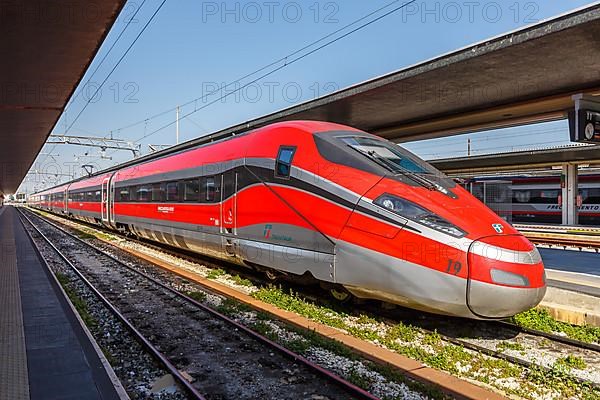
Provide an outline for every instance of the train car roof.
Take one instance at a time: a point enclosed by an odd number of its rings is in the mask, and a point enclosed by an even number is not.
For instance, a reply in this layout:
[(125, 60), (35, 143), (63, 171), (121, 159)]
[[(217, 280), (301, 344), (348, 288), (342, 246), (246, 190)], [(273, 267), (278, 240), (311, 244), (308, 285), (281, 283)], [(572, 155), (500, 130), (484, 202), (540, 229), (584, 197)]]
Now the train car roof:
[(170, 148), (146, 155), (102, 170), (87, 176), (83, 177), (45, 189), (44, 191), (33, 193), (34, 195), (38, 194), (42, 194), (47, 191), (55, 191), (62, 186), (73, 185), (126, 168), (153, 161), (187, 151), (197, 147), (218, 143), (234, 139), (243, 135), (247, 135), (261, 130), (281, 126), (303, 130), (311, 133), (331, 131), (348, 131), (361, 132), (359, 129), (335, 123), (319, 121), (288, 121), (280, 122), (245, 131), (226, 137), (217, 139), (210, 135), (190, 140)]

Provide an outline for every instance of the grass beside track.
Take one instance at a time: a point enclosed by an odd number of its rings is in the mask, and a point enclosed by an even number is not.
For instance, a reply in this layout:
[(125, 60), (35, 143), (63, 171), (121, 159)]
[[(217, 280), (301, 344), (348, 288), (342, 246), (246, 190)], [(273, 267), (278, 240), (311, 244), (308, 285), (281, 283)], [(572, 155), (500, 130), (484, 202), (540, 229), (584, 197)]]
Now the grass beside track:
[[(280, 321), (274, 321), (270, 315), (260, 312), (256, 312), (256, 321), (247, 326), (253, 330), (295, 353), (309, 358), (310, 350), (321, 349), (353, 361), (358, 361), (364, 365), (370, 370), (379, 374), (390, 382), (401, 383), (411, 389), (424, 395), (433, 400), (449, 400), (449, 397), (436, 388), (410, 379), (389, 366), (384, 366), (362, 358), (338, 341), (327, 338), (313, 331), (297, 328)], [(218, 310), (224, 314), (234, 318), (242, 314), (255, 311), (246, 305), (231, 299), (225, 299)], [(368, 391), (372, 389), (374, 382), (357, 369), (353, 369), (344, 377), (350, 382)], [(279, 335), (281, 327), (294, 335)], [(383, 397), (383, 400), (400, 400), (405, 398), (401, 397)]]
[[(446, 371), (456, 376), (477, 380), (513, 394), (529, 399), (544, 398), (537, 386), (556, 391), (560, 398), (600, 399), (600, 390), (594, 388), (589, 384), (579, 382), (569, 373), (573, 368), (580, 369), (585, 367), (577, 357), (566, 359), (559, 359), (552, 367), (550, 371), (540, 368), (527, 369), (504, 360), (492, 358), (467, 350), (460, 346), (444, 342), (437, 332), (426, 332), (409, 324), (397, 323), (383, 331), (373, 327), (379, 322), (376, 318), (361, 316), (349, 323), (350, 316), (342, 312), (315, 304), (292, 292), (287, 293), (276, 287), (266, 287), (252, 293), (255, 298), (288, 311), (294, 312), (317, 322), (343, 330), (358, 338), (379, 344), (398, 353), (419, 361), (431, 367)], [(511, 379), (520, 382), (516, 387), (498, 384)], [(509, 349), (513, 346), (509, 345), (505, 349)]]
[(527, 328), (549, 333), (563, 333), (572, 339), (588, 343), (600, 343), (600, 328), (587, 325), (580, 326), (558, 321), (553, 318), (545, 309), (535, 308), (519, 314), (510, 319), (510, 321), (521, 327)]
[(56, 273), (56, 277), (65, 292), (78, 313), (85, 324), (89, 329), (96, 329), (98, 326), (98, 322), (90, 313), (87, 305), (84, 300), (81, 299), (76, 292), (70, 285), (70, 279), (64, 274), (60, 273)]
[[(291, 311), (320, 323), (343, 330), (357, 338), (372, 342), (421, 362), (431, 367), (438, 368), (459, 377), (476, 380), (527, 399), (554, 398), (600, 399), (600, 391), (589, 384), (578, 382), (570, 372), (574, 369), (584, 369), (586, 363), (576, 357), (567, 357), (556, 361), (549, 372), (542, 368), (527, 369), (503, 360), (487, 357), (456, 345), (445, 343), (436, 332), (426, 332), (409, 324), (397, 323), (388, 326), (383, 330), (375, 328), (381, 322), (376, 318), (367, 316), (353, 317), (342, 311), (316, 304), (293, 292), (286, 292), (279, 287), (261, 287), (250, 294), (255, 298), (285, 310)], [(575, 326), (554, 320), (545, 310), (534, 309), (515, 316), (512, 322), (524, 327), (549, 332), (562, 332), (571, 338), (587, 342), (600, 342), (600, 328), (585, 326)], [(316, 337), (323, 338), (316, 334), (308, 338), (302, 334), (303, 340), (285, 344), (302, 355), (307, 348), (307, 343), (312, 344)], [(225, 300), (219, 310), (227, 314), (250, 310), (234, 301)], [(235, 279), (221, 269), (213, 269), (206, 277), (210, 279), (229, 279), (236, 284)], [(334, 341), (331, 351), (337, 354), (351, 352), (346, 347)], [(98, 235), (96, 229), (82, 228), (83, 232), (106, 240), (107, 234)], [(514, 348), (514, 344), (499, 345), (498, 350), (522, 350)], [(254, 324), (257, 331), (265, 330), (266, 337), (268, 325)], [(548, 397), (549, 392), (555, 395)]]

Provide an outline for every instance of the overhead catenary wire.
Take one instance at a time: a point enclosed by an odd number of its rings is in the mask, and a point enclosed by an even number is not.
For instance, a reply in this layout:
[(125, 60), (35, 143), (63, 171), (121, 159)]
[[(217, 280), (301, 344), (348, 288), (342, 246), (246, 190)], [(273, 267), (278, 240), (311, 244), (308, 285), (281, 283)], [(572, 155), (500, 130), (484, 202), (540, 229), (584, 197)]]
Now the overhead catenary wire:
[(144, 5), (147, 0), (143, 0), (140, 5), (129, 19), (126, 24), (117, 37), (112, 43), (110, 47), (103, 56), (101, 60), (97, 64), (92, 72), (86, 82), (70, 101), (67, 109), (74, 101), (84, 90), (91, 82), (91, 80), (98, 71), (122, 37), (128, 28), (135, 19), (137, 15)]
[[(489, 142), (508, 139), (511, 138), (523, 138), (524, 132), (514, 134), (506, 135), (502, 133), (498, 133), (493, 137), (478, 137), (474, 136), (470, 138), (479, 142)], [(548, 135), (560, 133), (566, 133), (568, 129), (562, 128), (557, 128), (534, 130), (527, 130), (526, 133), (527, 137), (535, 136)], [(440, 140), (446, 138), (440, 138), (438, 139), (432, 139), (415, 142), (410, 142), (411, 149), (418, 149), (430, 147), (431, 145), (430, 140)], [(460, 145), (463, 143), (464, 137), (457, 136), (450, 138), (453, 139), (453, 143), (447, 143), (450, 145)]]
[(66, 130), (65, 134), (71, 129), (89, 105), (106, 82), (118, 67), (128, 54), (151, 23), (152, 23), (159, 12), (163, 7), (168, 0), (163, 0), (146, 23), (130, 45), (117, 62), (102, 82), (97, 88), (93, 95), (89, 98), (84, 106), (71, 123)]
[[(71, 105), (76, 99), (85, 89), (90, 83), (92, 79), (98, 71), (122, 37), (123, 35), (144, 5), (147, 0), (143, 0), (140, 5), (133, 14), (112, 44), (103, 57), (92, 72), (86, 82), (81, 88), (70, 100), (67, 105), (63, 113), (65, 115)], [(40, 161), (40, 165), (41, 164), (46, 161), (47, 157)], [(56, 144), (51, 149), (50, 153), (56, 148)]]
[[(307, 56), (344, 38), (349, 35), (370, 25), (416, 2), (416, 0), (408, 1), (380, 16), (352, 30), (297, 58), (290, 60), (293, 57), (367, 19), (375, 15), (401, 1), (395, 0), (379, 8), (308, 44), (292, 52), (287, 55), (265, 65), (233, 81), (222, 85), (215, 90), (187, 102), (179, 105), (179, 107), (184, 107), (197, 102), (223, 90), (234, 84), (238, 84), (247, 79), (278, 64), (284, 63), (268, 73), (263, 75), (249, 83), (232, 91), (218, 99), (218, 101), (238, 92), (264, 78), (294, 63)], [(177, 107), (173, 107), (169, 109), (115, 130), (125, 130), (175, 111)], [(182, 119), (215, 103), (214, 101), (199, 108), (195, 108), (194, 112), (183, 115)], [(147, 137), (174, 124), (175, 121), (137, 140), (142, 140)]]
[[(472, 150), (472, 153), (480, 153), (484, 151), (493, 150), (502, 150), (504, 149), (512, 151), (526, 151), (530, 147), (536, 144), (521, 144), (523, 145), (505, 146), (499, 146), (489, 147), (477, 149)], [(566, 140), (559, 140), (555, 141), (543, 142), (544, 145), (553, 144), (567, 144), (570, 142)], [(460, 156), (464, 155), (465, 150), (458, 150), (444, 155), (449, 156), (455, 155)], [(421, 157), (432, 156), (441, 156), (443, 153), (421, 153), (420, 155)], [(496, 152), (494, 153), (488, 153), (491, 154), (501, 154), (504, 152)], [(477, 155), (482, 155), (481, 153)]]

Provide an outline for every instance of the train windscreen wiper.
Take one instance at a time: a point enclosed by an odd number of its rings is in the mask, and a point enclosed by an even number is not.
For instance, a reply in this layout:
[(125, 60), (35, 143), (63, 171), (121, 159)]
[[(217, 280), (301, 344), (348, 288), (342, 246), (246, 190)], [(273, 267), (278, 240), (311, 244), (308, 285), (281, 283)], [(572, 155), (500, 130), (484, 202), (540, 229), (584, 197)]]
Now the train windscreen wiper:
[(422, 186), (430, 190), (439, 190), (439, 188), (444, 188), (439, 185), (422, 176), (411, 171), (391, 161), (384, 157), (380, 157), (375, 151), (367, 151), (362, 153), (365, 154), (371, 159), (384, 167), (392, 172), (396, 174), (400, 174), (407, 177)]
[(396, 166), (399, 173), (412, 179), (415, 181), (419, 181), (423, 186), (431, 190), (436, 190), (448, 195), (448, 191), (444, 187), (437, 183), (422, 175), (409, 170), (401, 166)]

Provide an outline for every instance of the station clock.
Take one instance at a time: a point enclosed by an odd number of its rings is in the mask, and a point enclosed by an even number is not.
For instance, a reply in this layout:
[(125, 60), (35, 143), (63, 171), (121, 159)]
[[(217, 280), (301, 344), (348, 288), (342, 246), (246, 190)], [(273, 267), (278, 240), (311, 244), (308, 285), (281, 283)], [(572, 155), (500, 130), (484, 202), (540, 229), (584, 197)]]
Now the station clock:
[(579, 97), (575, 96), (575, 110), (569, 113), (569, 121), (571, 137), (571, 140), (575, 142), (594, 143), (600, 143), (600, 102), (594, 98), (590, 98), (589, 96), (583, 96)]

